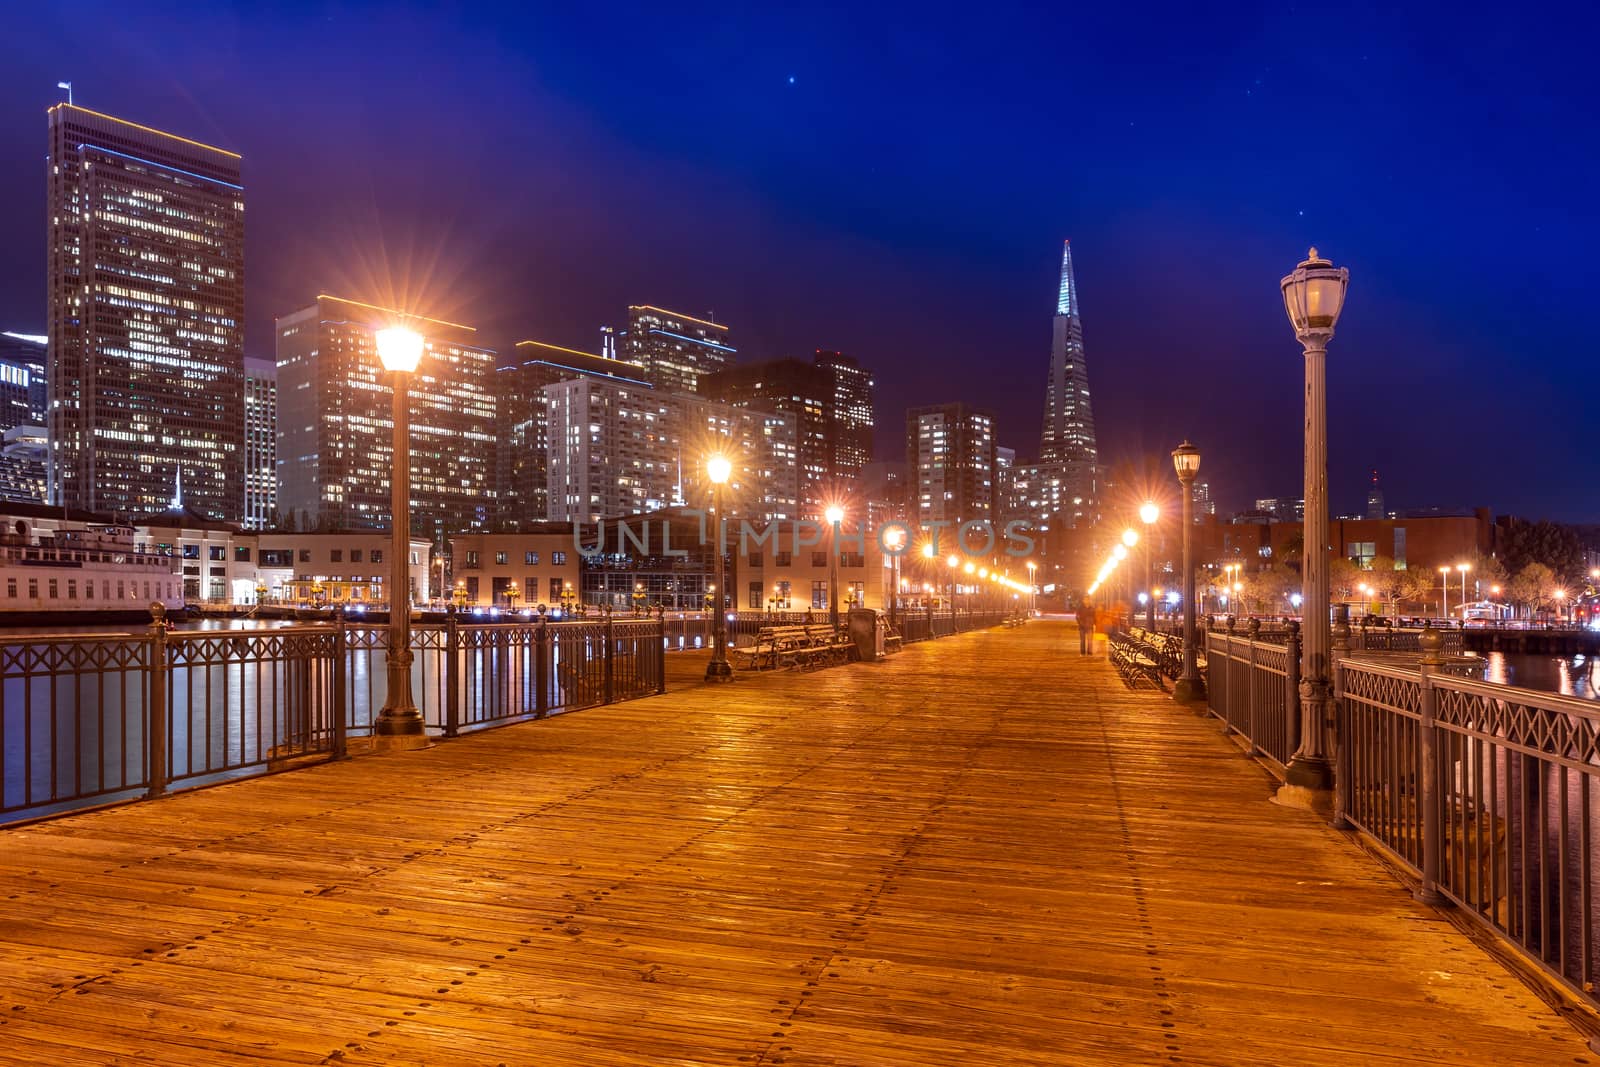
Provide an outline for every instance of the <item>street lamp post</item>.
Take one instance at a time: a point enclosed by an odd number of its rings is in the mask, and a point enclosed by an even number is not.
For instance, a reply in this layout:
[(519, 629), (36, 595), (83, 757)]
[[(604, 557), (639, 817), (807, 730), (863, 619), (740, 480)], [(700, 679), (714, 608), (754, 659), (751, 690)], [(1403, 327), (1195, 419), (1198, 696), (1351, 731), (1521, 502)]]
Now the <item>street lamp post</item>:
[(1438, 569), (1441, 576), (1442, 598), (1442, 610), (1441, 619), (1449, 620), (1448, 599), (1448, 579), (1451, 569), (1449, 566), (1442, 566)]
[(723, 489), (731, 474), (731, 462), (724, 456), (714, 455), (707, 462), (707, 472), (713, 484), (713, 506), (716, 516), (716, 524), (713, 549), (716, 559), (716, 570), (713, 630), (713, 655), (707, 666), (706, 677), (707, 681), (730, 681), (734, 675), (727, 654), (727, 613), (723, 605), (724, 592), (726, 585), (723, 537), (724, 524), (723, 503)]
[(1155, 631), (1155, 597), (1152, 591), (1153, 584), (1152, 563), (1152, 529), (1159, 517), (1159, 507), (1152, 501), (1146, 501), (1139, 510), (1140, 518), (1146, 527), (1144, 560), (1145, 564), (1144, 590), (1148, 599), (1147, 604), (1147, 629)]
[(1286, 770), (1286, 783), (1293, 787), (1326, 790), (1333, 781), (1327, 753), (1326, 724), (1331, 693), (1326, 394), (1326, 352), (1341, 311), (1348, 282), (1348, 269), (1335, 268), (1312, 248), (1304, 261), (1280, 282), (1286, 313), (1304, 351), (1305, 381), (1303, 608), (1303, 654), (1300, 743)]
[(1472, 567), (1470, 563), (1463, 562), (1457, 565), (1456, 569), (1460, 573), (1461, 579), (1461, 605), (1463, 613), (1463, 622), (1465, 622), (1466, 615), (1467, 595), (1467, 573), (1471, 571)]
[(840, 533), (840, 528), (844, 515), (843, 509), (836, 504), (826, 507), (825, 516), (830, 528), (829, 549), (829, 608), (830, 624), (836, 631), (839, 625), (839, 604), (837, 584), (837, 563), (838, 559), (837, 544)]
[(1198, 672), (1196, 662), (1195, 603), (1195, 578), (1193, 558), (1193, 483), (1200, 467), (1201, 451), (1186, 440), (1172, 454), (1175, 470), (1183, 491), (1181, 516), (1182, 528), (1182, 595), (1184, 615), (1183, 660), (1181, 675), (1174, 685), (1174, 699), (1183, 702), (1201, 702), (1205, 700), (1205, 685)]
[(375, 339), (380, 360), (392, 379), (393, 460), (391, 466), (391, 534), (390, 616), (386, 700), (373, 727), (376, 747), (389, 750), (422, 748), (427, 744), (423, 719), (412, 696), (409, 602), (408, 590), (410, 457), (409, 452), (409, 375), (415, 371), (425, 346), (422, 336), (411, 330), (398, 326), (376, 331)]
[(884, 546), (891, 552), (890, 560), (892, 583), (888, 607), (890, 628), (896, 628), (898, 620), (898, 604), (901, 594), (900, 571), (900, 558), (905, 540), (905, 531), (897, 526), (890, 526), (883, 533)]

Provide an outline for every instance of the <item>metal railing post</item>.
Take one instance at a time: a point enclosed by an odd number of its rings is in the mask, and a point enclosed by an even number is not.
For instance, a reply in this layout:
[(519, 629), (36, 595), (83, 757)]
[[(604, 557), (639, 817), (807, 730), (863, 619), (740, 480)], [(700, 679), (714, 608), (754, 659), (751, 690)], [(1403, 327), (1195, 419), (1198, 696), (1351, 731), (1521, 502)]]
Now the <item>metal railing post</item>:
[(1298, 705), (1298, 697), (1301, 675), (1301, 665), (1300, 624), (1295, 621), (1289, 621), (1286, 645), (1286, 695), (1285, 704), (1286, 726), (1286, 741), (1285, 752), (1292, 753), (1299, 750), (1300, 732), (1300, 711)]
[(445, 635), (444, 664), (445, 705), (444, 712), (444, 736), (449, 739), (458, 736), (460, 721), (460, 649), (457, 613), (452, 609), (447, 616)]
[(341, 607), (337, 612), (333, 638), (331, 692), (331, 724), (330, 759), (343, 759), (347, 752), (347, 725), (346, 660), (348, 652), (348, 640), (344, 613)]
[(1257, 646), (1260, 634), (1260, 620), (1252, 617), (1247, 624), (1247, 635), (1249, 642), (1249, 654), (1247, 680), (1247, 703), (1246, 720), (1250, 733), (1247, 739), (1252, 747), (1258, 747), (1259, 735), (1259, 725), (1258, 721), (1260, 700), (1258, 694), (1257, 673), (1258, 657)]
[(1420, 902), (1431, 905), (1441, 904), (1444, 900), (1438, 889), (1442, 852), (1439, 795), (1439, 765), (1436, 721), (1437, 691), (1433, 684), (1433, 677), (1442, 665), (1443, 636), (1430, 626), (1424, 629), (1419, 639), (1420, 649), (1421, 699), (1418, 756), (1420, 763), (1418, 803), (1421, 807), (1421, 881), (1416, 897)]
[(652, 666), (655, 673), (656, 693), (661, 694), (666, 693), (665, 660), (665, 623), (664, 610), (658, 615), (658, 626), (657, 639), (654, 645), (653, 662)]
[(161, 602), (153, 602), (150, 607), (152, 619), (149, 629), (149, 696), (147, 737), (149, 778), (147, 796), (154, 799), (166, 791), (168, 775), (167, 757), (168, 739), (168, 694), (169, 670), (167, 646), (166, 609)]
[(550, 649), (550, 635), (546, 619), (541, 616), (534, 634), (535, 654), (535, 710), (537, 717), (542, 718), (549, 712)]
[(1350, 633), (1348, 604), (1335, 605), (1333, 622), (1330, 633), (1330, 699), (1326, 706), (1326, 718), (1316, 726), (1324, 731), (1326, 749), (1333, 759), (1334, 795), (1333, 808), (1329, 825), (1336, 829), (1348, 829), (1351, 825), (1347, 817), (1353, 798), (1354, 757), (1345, 726), (1348, 713), (1345, 703), (1344, 663), (1350, 653)]
[(604, 681), (603, 704), (609, 704), (614, 701), (614, 627), (612, 614), (608, 604), (606, 611), (604, 626), (603, 674)]

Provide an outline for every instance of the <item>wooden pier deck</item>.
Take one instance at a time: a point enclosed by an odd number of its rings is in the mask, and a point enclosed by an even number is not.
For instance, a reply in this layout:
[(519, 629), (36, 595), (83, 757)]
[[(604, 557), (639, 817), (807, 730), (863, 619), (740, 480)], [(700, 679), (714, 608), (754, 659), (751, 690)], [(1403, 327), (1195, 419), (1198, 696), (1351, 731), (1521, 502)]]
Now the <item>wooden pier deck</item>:
[(913, 645), (890, 663), (749, 678), (483, 733), (415, 754), (368, 757), (0, 833), (0, 1064), (850, 1065), (1353, 1064), (1600, 1064), (1566, 1023), (1438, 914), (1419, 905), (1351, 841), (1306, 814), (1269, 804), (1270, 781), (1210, 725), (1155, 694), (1127, 692), (1104, 661), (1081, 659), (1068, 626), (1039, 623)]

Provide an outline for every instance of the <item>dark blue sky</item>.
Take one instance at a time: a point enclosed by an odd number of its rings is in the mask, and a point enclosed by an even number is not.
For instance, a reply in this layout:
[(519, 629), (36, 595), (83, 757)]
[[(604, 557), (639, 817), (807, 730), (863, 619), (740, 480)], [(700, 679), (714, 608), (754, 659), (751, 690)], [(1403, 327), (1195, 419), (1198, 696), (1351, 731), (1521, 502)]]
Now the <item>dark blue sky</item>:
[(417, 301), (435, 314), (476, 323), (497, 347), (530, 336), (594, 350), (601, 323), (619, 324), (630, 301), (715, 312), (747, 359), (842, 347), (877, 371), (881, 451), (897, 455), (905, 406), (965, 398), (997, 409), (1003, 442), (1028, 455), (1037, 443), (1061, 238), (1072, 237), (1102, 454), (1111, 463), (1193, 438), (1223, 504), (1299, 492), (1301, 360), (1278, 301), (1277, 282), (1312, 242), (1353, 273), (1349, 301), (1330, 355), (1331, 464), (1336, 511), (1360, 508), (1367, 467), (1380, 468), (1391, 507), (1486, 505), (1535, 517), (1600, 519), (1585, 410), (1593, 379), (1600, 112), (1589, 83), (1596, 15), (1575, 5), (1394, 10), (1322, 5), (857, 5), (784, 11), (775, 6), (608, 5), (108, 4), (81, 2), (7, 10), (7, 63), (0, 66), (0, 328), (39, 329), (44, 319), (44, 110), (71, 79), (80, 104), (233, 148), (246, 157), (249, 350), (271, 354), (271, 320), (324, 288), (350, 296)]

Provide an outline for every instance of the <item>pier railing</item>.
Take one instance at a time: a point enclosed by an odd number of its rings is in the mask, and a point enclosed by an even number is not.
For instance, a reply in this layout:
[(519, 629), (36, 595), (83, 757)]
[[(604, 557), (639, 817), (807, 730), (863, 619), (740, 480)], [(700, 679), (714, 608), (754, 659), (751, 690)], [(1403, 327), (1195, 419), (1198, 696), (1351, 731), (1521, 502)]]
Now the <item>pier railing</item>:
[(1414, 671), (1346, 659), (1337, 669), (1338, 803), (1343, 816), (1385, 847), (1419, 879), (1423, 899), (1444, 898), (1521, 949), (1530, 960), (1594, 1004), (1600, 942), (1596, 929), (1596, 842), (1600, 835), (1600, 709), (1593, 702), (1439, 673), (1427, 666)]
[[(307, 758), (344, 756), (351, 739), (368, 736), (387, 695), (387, 627), (345, 621), (267, 629), (169, 632), (159, 618), (144, 634), (18, 635), (0, 638), (0, 823), (281, 769)], [(417, 623), (412, 629), (412, 690), (430, 735), (442, 737), (664, 691), (664, 640), (660, 618), (543, 623)]]
[[(1414, 640), (1379, 651), (1336, 648), (1330, 747), (1333, 754), (1336, 814), (1379, 845), (1416, 878), (1422, 900), (1451, 903), (1511, 943), (1542, 970), (1598, 1005), (1600, 937), (1595, 920), (1600, 901), (1595, 872), (1600, 844), (1600, 704), (1463, 676), (1463, 658), (1445, 655), (1445, 634)], [(1282, 644), (1216, 629), (1205, 636), (1208, 709), (1280, 778), (1299, 743), (1299, 637), (1291, 628)], [(1400, 657), (1406, 643), (1417, 656)]]

